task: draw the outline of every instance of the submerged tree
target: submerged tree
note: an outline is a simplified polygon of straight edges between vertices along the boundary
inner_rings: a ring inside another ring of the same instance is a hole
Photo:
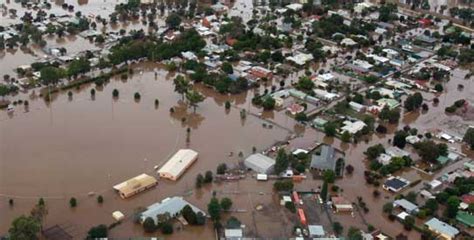
[[[193,107],[194,112],[195,112],[197,107],[200,102],[204,101],[205,97],[201,94],[198,92],[194,90],[191,90],[186,93],[186,98],[188,101],[190,106]]]

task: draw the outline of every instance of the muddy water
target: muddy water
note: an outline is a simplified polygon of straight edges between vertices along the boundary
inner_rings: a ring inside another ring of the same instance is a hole
[[[32,200],[40,196],[66,204],[66,199],[73,196],[86,200],[89,192],[103,193],[107,198],[116,198],[111,189],[112,185],[144,172],[151,173],[153,166],[162,164],[172,154],[180,148],[189,147],[200,152],[200,160],[176,183],[164,182],[156,189],[130,201],[116,200],[107,204],[118,209],[132,209],[138,205],[146,206],[157,200],[169,196],[183,194],[194,187],[194,179],[197,173],[215,169],[220,162],[238,163],[237,153],[241,151],[248,155],[253,146],[263,149],[288,135],[288,131],[275,127],[271,129],[262,127],[262,120],[250,115],[242,122],[238,109],[225,110],[223,104],[228,99],[239,107],[248,108],[247,103],[252,96],[245,93],[231,98],[216,95],[201,86],[195,86],[208,96],[195,113],[184,106],[179,95],[173,92],[172,76],[160,71],[156,79],[152,70],[141,74],[138,67],[134,76],[125,82],[118,79],[113,80],[103,89],[97,89],[96,98],[92,100],[89,92],[92,85],[76,92],[70,100],[66,93],[58,94],[49,106],[41,99],[30,102],[29,112],[23,113],[20,106],[10,118],[5,112],[1,112],[1,149],[0,192],[4,198],[23,199],[30,204],[19,204],[12,209],[8,209],[3,200],[1,206],[2,216],[6,213],[7,217],[0,220],[1,232],[5,231],[13,217],[30,209]],[[50,219],[56,222],[75,217],[74,223],[82,230],[82,224],[88,225],[88,221],[77,216],[83,211],[93,213],[95,208],[71,211],[71,215],[53,217],[55,210],[52,206]],[[111,93],[114,88],[120,91],[119,100],[112,100]],[[133,95],[136,91],[142,95],[140,102],[133,101]],[[186,142],[186,130],[189,126],[191,130],[189,145]],[[160,103],[157,110],[154,105],[154,99],[159,99]],[[178,110],[173,114],[168,111],[172,106]],[[110,212],[104,217],[98,219],[110,219]],[[234,157],[228,157],[230,152],[235,152]]]
[[[403,119],[403,124],[407,124],[417,128],[423,132],[427,130],[444,130],[448,133],[457,136],[462,137],[469,126],[474,123],[474,119],[468,119],[462,115],[452,115],[454,114],[447,115],[445,112],[445,108],[452,105],[456,101],[462,99],[466,99],[471,106],[474,102],[474,85],[473,78],[465,79],[465,75],[470,71],[459,68],[456,68],[452,73],[452,75],[447,83],[444,83],[444,92],[436,96],[432,94],[424,93],[424,98],[429,106],[429,111],[425,113],[414,113],[406,114]],[[439,104],[435,105],[432,101],[434,97],[439,98]],[[457,87],[461,83],[464,87],[462,90]]]

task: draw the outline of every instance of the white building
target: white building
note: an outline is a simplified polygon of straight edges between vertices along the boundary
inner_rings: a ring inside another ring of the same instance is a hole
[[[196,151],[189,149],[181,149],[166,162],[157,173],[162,177],[175,181],[183,174],[185,170],[191,166],[198,158],[198,154]]]
[[[343,122],[344,126],[341,128],[341,132],[347,131],[348,132],[351,134],[354,134],[362,130],[366,125],[363,121],[357,120],[359,121],[352,122],[347,120]]]
[[[258,153],[257,154],[253,154],[246,158],[244,162],[244,163],[246,167],[251,169],[258,173],[268,174],[272,172],[273,172],[274,167],[275,163],[275,160],[262,154]]]

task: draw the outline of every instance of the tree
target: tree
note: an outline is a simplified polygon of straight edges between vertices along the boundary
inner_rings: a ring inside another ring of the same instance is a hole
[[[204,179],[204,183],[211,183],[213,180],[213,176],[212,171],[206,171]]]
[[[270,110],[274,109],[276,103],[273,97],[272,97],[268,95],[263,97],[262,106],[264,109],[265,110]]]
[[[367,149],[364,153],[367,157],[369,160],[373,160],[377,158],[380,154],[385,153],[385,149],[382,144],[379,144],[372,146]]]
[[[232,74],[233,72],[233,68],[232,64],[231,64],[228,62],[224,62],[221,67],[222,71],[228,74]]]
[[[233,203],[231,199],[226,197],[220,200],[222,201],[220,203],[221,207],[224,211],[228,211],[232,206]]]
[[[404,220],[403,221],[404,228],[409,231],[410,230],[412,229],[415,223],[415,221],[414,217],[410,216],[406,216]]]
[[[348,164],[345,168],[347,173],[350,174],[352,174],[354,170],[354,167],[350,164]]]
[[[217,198],[213,197],[210,201],[208,205],[208,210],[210,217],[215,223],[219,221],[220,220],[221,206]]]
[[[326,135],[326,136],[331,137],[335,136],[336,134],[336,130],[337,126],[336,123],[332,122],[329,122],[324,125],[324,131]]]
[[[104,200],[102,195],[99,195],[97,198],[97,202],[100,204],[102,204]]]
[[[314,82],[308,77],[304,76],[305,77],[300,77],[298,82],[297,83],[296,88],[299,90],[303,91],[307,93],[311,92],[312,90],[315,86]]]
[[[425,161],[436,163],[436,159],[441,155],[446,155],[447,151],[447,146],[444,144],[436,144],[435,142],[431,141],[422,141],[424,142],[419,142],[414,145],[415,148],[419,156]]]
[[[293,189],[294,185],[292,181],[290,180],[279,180],[274,183],[274,189],[277,191],[291,191]]]
[[[326,202],[327,198],[328,188],[328,183],[325,181],[324,180],[320,194],[320,196],[323,202]]]
[[[47,66],[40,69],[40,79],[42,83],[46,85],[59,83],[58,82],[60,78],[61,79],[64,75],[64,71],[61,69],[51,66]]]
[[[379,118],[382,120],[387,121],[392,124],[397,124],[400,118],[400,112],[398,109],[394,109],[390,110],[388,106],[385,106],[381,111],[379,114]]]
[[[469,128],[464,135],[463,140],[463,141],[469,145],[471,149],[474,149],[474,128]]]
[[[419,108],[422,104],[423,102],[423,98],[421,94],[422,93],[417,92],[407,97],[404,103],[404,108],[408,111],[412,111]]]
[[[69,65],[67,70],[67,74],[70,76],[76,76],[77,74],[84,73],[90,71],[90,63],[86,58],[82,57],[83,58],[76,59],[72,61]]]
[[[199,173],[196,178],[196,188],[201,188],[204,182],[204,178],[202,174]]]
[[[351,240],[362,240],[363,238],[361,234],[361,231],[358,229],[354,227],[350,227],[348,231],[348,239]]]
[[[325,170],[322,175],[323,175],[323,180],[328,183],[334,183],[336,175],[334,171],[330,170]]]
[[[77,205],[77,200],[73,197],[72,197],[69,202],[71,208],[75,208]]]
[[[116,89],[114,89],[112,93],[113,97],[116,98],[119,96],[119,91]]]
[[[308,121],[308,115],[307,117],[306,113],[302,112],[298,113],[295,116],[295,120],[300,122],[304,122]]]
[[[428,209],[430,212],[430,214],[435,214],[438,209],[438,203],[436,199],[428,199],[425,203],[424,208]]]
[[[173,81],[174,85],[175,86],[174,91],[182,95],[182,99],[184,99],[185,95],[191,87],[189,81],[185,79],[182,75],[178,75]]]
[[[402,130],[400,130],[396,132],[393,139],[393,145],[399,147],[401,149],[403,149],[405,147],[406,143],[406,138],[408,135],[408,133]]]
[[[383,206],[383,212],[389,214],[391,214],[393,210],[393,203],[391,202],[387,202],[389,203],[385,203]]]
[[[191,90],[186,93],[186,98],[188,101],[190,106],[193,107],[195,113],[197,107],[200,102],[204,101],[205,97],[197,91]]]
[[[222,163],[218,165],[216,171],[217,174],[225,174],[225,173],[227,170],[227,165],[224,163]]]
[[[277,154],[274,170],[276,174],[279,174],[287,169],[289,165],[288,156],[286,152],[282,147],[278,152]]]
[[[332,226],[333,230],[336,235],[339,235],[343,233],[343,225],[342,227],[341,223],[337,222],[333,222]]]
[[[40,224],[35,218],[31,217],[27,217],[23,215],[13,220],[12,224],[9,230],[10,239],[15,240],[34,240],[38,239],[38,234],[40,230]]]
[[[174,13],[170,13],[172,14],[169,14],[165,21],[167,26],[171,28],[176,29],[181,23],[181,18],[178,14]]]
[[[348,131],[344,131],[342,135],[341,136],[341,141],[346,142],[346,143],[350,142],[351,138],[351,135]]]
[[[442,92],[444,90],[443,86],[439,83],[437,83],[434,87],[435,91],[440,92]]]
[[[194,225],[197,223],[197,216],[196,214],[190,206],[191,205],[187,205],[181,210],[181,214],[183,217],[189,224]]]
[[[147,217],[143,223],[143,227],[146,233],[152,233],[156,231],[157,227],[153,218],[149,217]]]
[[[87,239],[88,239],[107,238],[108,234],[108,229],[106,225],[102,224],[99,225],[94,227],[93,227],[89,230],[87,235]]]
[[[171,222],[169,221],[167,221],[163,223],[161,227],[161,232],[166,235],[171,234],[172,234],[174,229],[173,230],[173,226]]]
[[[449,218],[453,218],[456,216],[460,202],[457,196],[450,196],[446,202],[446,205],[445,216]]]

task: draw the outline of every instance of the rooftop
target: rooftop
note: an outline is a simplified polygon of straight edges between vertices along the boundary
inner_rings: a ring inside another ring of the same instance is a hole
[[[320,155],[313,154],[312,157],[311,164],[311,168],[317,169],[320,170],[335,170],[336,164],[335,153],[335,149],[332,147],[328,145],[324,145],[321,147],[321,151]]]
[[[428,221],[424,224],[427,226],[432,230],[444,235],[449,236],[452,238],[454,238],[458,233],[459,235],[459,230],[456,228],[436,218],[433,218]]]
[[[206,216],[205,212],[194,206],[185,200],[181,197],[175,197],[177,196],[169,198],[164,199],[160,202],[155,203],[149,206],[146,211],[144,211],[141,215],[141,221],[143,222],[146,218],[150,217],[154,219],[155,223],[159,220],[157,220],[157,215],[161,214],[168,213],[171,215],[169,216],[174,216],[180,212],[186,205],[188,205],[192,208],[194,212],[200,212]]]

